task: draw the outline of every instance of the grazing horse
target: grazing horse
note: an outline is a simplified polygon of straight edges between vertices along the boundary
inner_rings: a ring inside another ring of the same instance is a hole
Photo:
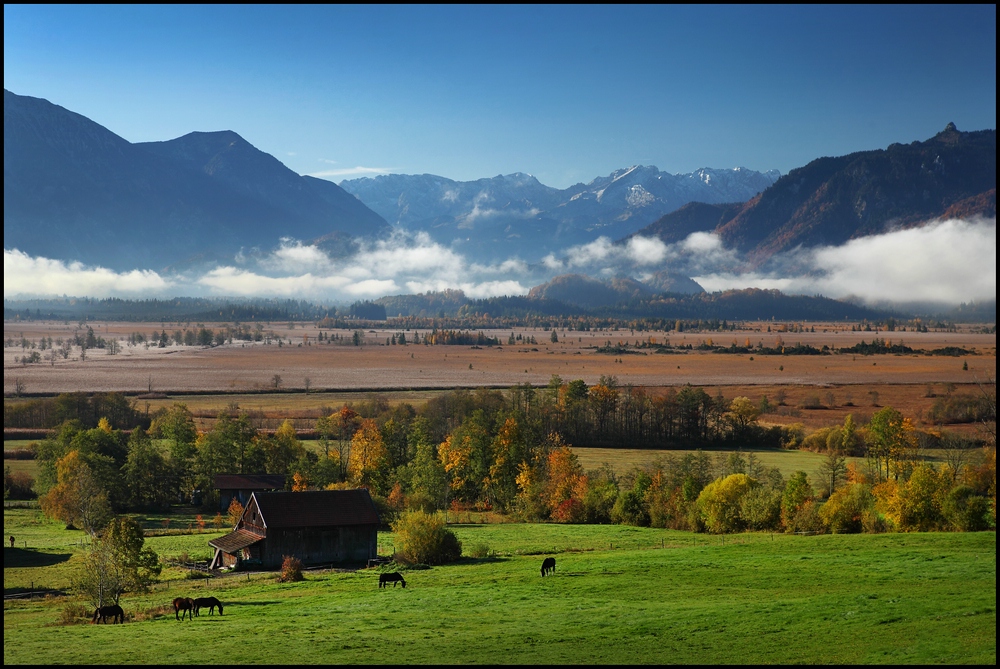
[[[556,566],[556,562],[554,557],[547,557],[543,562],[541,568],[541,576],[543,577],[547,574],[555,571]]]
[[[92,618],[92,623],[101,622],[106,624],[106,617],[112,617],[112,624],[120,623],[124,624],[124,610],[118,605],[101,606],[97,608]]]
[[[193,602],[193,606],[195,615],[200,615],[200,609],[203,607],[208,607],[211,615],[213,615],[215,607],[218,607],[221,616],[223,613],[223,604],[215,597],[208,597],[206,598],[196,598]]]
[[[379,575],[379,588],[385,587],[387,583],[392,582],[394,588],[397,582],[401,583],[404,589],[407,586],[404,578],[400,573],[396,572],[397,573],[384,573]]]
[[[193,620],[194,599],[188,598],[179,598],[181,597],[173,599],[173,606],[175,610],[175,619],[179,620],[183,620],[184,613],[187,613],[189,620]],[[180,617],[178,619],[178,613],[180,613]]]

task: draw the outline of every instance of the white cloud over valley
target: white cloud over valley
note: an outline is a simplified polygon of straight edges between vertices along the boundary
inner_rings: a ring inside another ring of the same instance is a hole
[[[125,272],[25,254],[17,249],[4,250],[4,297],[62,295],[103,297],[190,296],[290,297],[339,304],[397,294],[459,289],[472,298],[526,294],[531,287],[562,273],[575,272],[601,277],[626,276],[648,278],[662,269],[692,277],[708,291],[750,287],[775,288],[787,293],[858,299],[870,302],[929,302],[948,304],[996,298],[996,219],[936,221],[922,227],[852,240],[842,246],[801,249],[774,257],[763,269],[745,270],[737,254],[712,233],[694,233],[679,243],[667,244],[657,238],[636,236],[619,245],[604,237],[551,254],[533,263],[515,257],[489,264],[473,263],[459,252],[432,239],[428,234],[398,231],[387,239],[360,244],[352,255],[334,257],[319,247],[285,237],[272,252],[251,257],[240,255],[229,262],[185,275],[164,276],[152,270],[137,269]]]

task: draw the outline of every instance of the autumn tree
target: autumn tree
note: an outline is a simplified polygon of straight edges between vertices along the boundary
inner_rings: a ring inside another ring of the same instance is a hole
[[[744,522],[741,516],[741,500],[744,495],[760,483],[744,474],[732,474],[724,478],[716,480],[710,483],[702,490],[697,499],[697,504],[706,528],[712,533],[725,533],[737,531],[744,527]]]
[[[112,519],[100,537],[95,537],[85,560],[83,572],[76,582],[77,589],[96,607],[119,603],[121,597],[125,592],[145,593],[162,570],[157,554],[144,546],[143,530],[133,518],[123,516]]]
[[[287,475],[292,464],[301,458],[306,451],[298,440],[296,431],[290,419],[286,419],[270,439],[262,440],[262,447],[264,451],[267,473]]]
[[[569,446],[565,444],[557,433],[553,433],[549,438],[551,445],[547,458],[547,479],[544,492],[545,501],[549,508],[553,510],[557,508],[566,501],[580,496],[582,480],[584,476],[584,472],[577,456]]]
[[[49,517],[58,519],[66,523],[67,528],[78,527],[93,535],[106,524],[112,515],[111,507],[108,501],[107,494],[90,467],[78,451],[73,450],[56,462],[57,476],[57,484],[39,499],[42,511]]]
[[[380,431],[374,420],[364,419],[361,423],[360,427],[351,440],[350,456],[348,464],[348,479],[356,485],[366,487],[374,491],[381,491],[385,482],[385,466],[387,459],[387,454]]]
[[[230,525],[235,527],[241,518],[244,511],[244,507],[240,502],[238,498],[234,496],[231,500],[227,510],[227,515]]]
[[[917,446],[912,423],[898,411],[890,407],[885,407],[873,415],[868,424],[867,458],[876,482],[887,480],[891,477],[896,480],[906,477],[915,459]]]
[[[756,423],[759,413],[759,408],[747,397],[741,396],[733,399],[729,406],[729,411],[724,415],[732,427],[733,437],[738,440],[747,438],[751,429]]]

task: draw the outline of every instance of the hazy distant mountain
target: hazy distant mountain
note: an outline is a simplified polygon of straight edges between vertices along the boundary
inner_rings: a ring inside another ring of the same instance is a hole
[[[649,278],[644,280],[643,283],[658,292],[665,293],[670,293],[691,295],[705,292],[704,288],[699,284],[690,278],[678,273],[667,270],[661,270],[656,272]]]
[[[23,96],[4,90],[4,246],[35,255],[101,265],[114,269],[159,268],[184,262],[230,258],[241,249],[275,248],[283,235],[307,241],[340,232],[355,235],[377,234],[389,230],[384,220],[334,184],[297,175],[232,132],[194,133],[170,142],[132,144],[95,122],[42,99]]]
[[[454,245],[477,260],[496,260],[514,255],[533,260],[568,246],[590,242],[602,235],[616,238],[634,231],[693,200],[716,203],[744,202],[769,186],[781,175],[776,170],[763,173],[741,168],[730,170],[702,169],[690,174],[666,174],[654,167],[634,166],[564,190],[545,186],[532,176],[519,173],[462,183],[434,175],[388,175],[344,181],[340,185],[390,222],[411,231],[427,231],[439,244]]]
[[[583,315],[595,315],[613,318],[646,318],[712,320],[844,320],[859,321],[865,319],[873,320],[887,317],[887,312],[822,297],[784,295],[776,290],[745,289],[711,293],[702,292],[685,295],[656,293],[650,294],[643,288],[631,290],[624,284],[619,284],[623,292],[617,292],[608,285],[590,278],[577,275],[564,277],[536,288],[533,296],[507,296],[479,299],[469,299],[460,291],[383,297],[374,302],[384,306],[388,317],[466,318],[471,320],[498,318],[539,322],[536,317],[564,318]],[[586,290],[595,288],[595,283],[602,283],[606,291],[603,300],[591,300],[589,306],[553,298],[548,294],[564,293],[572,299],[579,298],[587,300]],[[569,288],[579,287],[584,292],[573,292]]]
[[[580,307],[589,308],[608,306],[637,299],[650,297],[656,292],[648,286],[632,279],[620,278],[609,281],[605,281],[578,274],[559,275],[546,283],[534,287],[529,291],[528,298],[539,300],[553,300]]]

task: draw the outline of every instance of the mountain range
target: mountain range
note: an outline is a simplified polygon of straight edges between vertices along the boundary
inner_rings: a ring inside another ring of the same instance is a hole
[[[837,157],[822,157],[784,175],[745,169],[703,169],[687,174],[668,174],[650,166],[635,166],[565,189],[550,188],[524,172],[462,183],[434,175],[387,175],[335,183],[297,174],[232,131],[196,132],[165,142],[131,143],[85,117],[47,101],[4,91],[4,246],[30,255],[107,267],[114,270],[151,269],[168,272],[207,267],[268,254],[286,237],[317,245],[333,256],[350,254],[360,241],[385,238],[396,228],[425,233],[438,242],[461,253],[470,264],[517,257],[528,262],[541,282],[552,278],[544,257],[604,236],[624,246],[636,234],[676,244],[695,232],[712,232],[751,265],[762,266],[777,255],[796,248],[832,245],[949,216],[996,218],[996,130],[960,131],[952,124],[930,139]],[[559,278],[534,290],[540,299],[550,299],[572,286],[572,294],[602,294],[601,302],[646,293],[630,278],[593,286],[580,277]],[[654,292],[698,294],[702,287],[665,267],[648,267],[644,285]]]
[[[172,141],[133,144],[89,119],[44,100],[4,91],[4,246],[33,255],[99,265],[118,270],[149,268],[158,270],[183,263],[229,260],[239,251],[271,250],[284,235],[307,241],[330,239],[340,236],[376,236],[389,231],[387,222],[333,182],[297,175],[272,156],[258,150],[234,132],[194,132]]]
[[[932,220],[953,217],[996,217],[996,130],[961,132],[951,122],[940,132],[926,141],[891,145],[885,149],[858,152],[839,157],[819,158],[779,178],[772,186],[743,204],[690,203],[633,234],[658,237],[668,244],[679,241],[694,232],[715,232],[728,247],[744,252],[752,267],[762,265],[777,254],[798,247],[837,246],[853,239],[922,225]]]
[[[725,169],[703,168],[689,174],[668,174],[652,166],[637,165],[562,190],[546,186],[529,174],[517,173],[465,182],[461,182],[430,174],[416,175],[393,174],[342,181],[340,185],[394,225],[412,232],[427,232],[434,241],[456,249],[475,260],[486,263],[516,256],[530,262],[570,246],[588,243],[602,235],[617,240],[692,201],[712,203],[745,202],[770,186],[781,176],[777,170],[759,172],[745,168]]]

